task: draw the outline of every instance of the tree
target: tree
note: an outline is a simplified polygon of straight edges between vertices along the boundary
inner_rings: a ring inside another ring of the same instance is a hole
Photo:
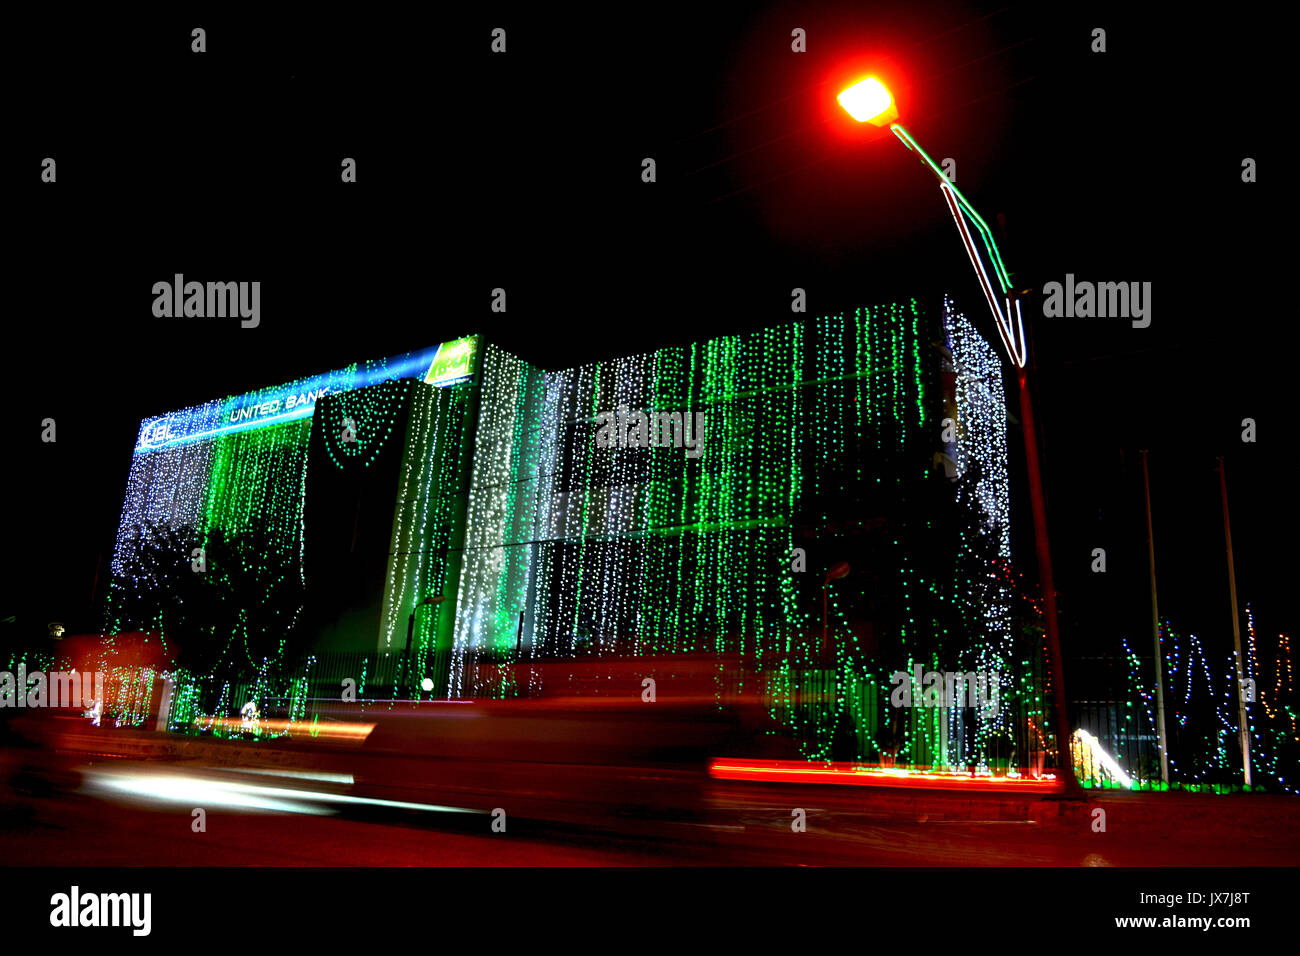
[[[296,626],[303,604],[304,588],[298,555],[286,555],[266,531],[256,526],[234,532],[212,528],[205,536],[188,527],[154,523],[142,529],[127,571],[115,581],[113,608],[118,630],[157,631],[178,665],[201,677],[235,681],[251,680],[267,660],[275,670],[298,652]]]

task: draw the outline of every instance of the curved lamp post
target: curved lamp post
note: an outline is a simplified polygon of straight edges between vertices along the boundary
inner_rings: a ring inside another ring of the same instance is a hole
[[[1043,591],[1058,748],[1058,769],[1068,795],[1077,795],[1080,788],[1073,770],[1056,602],[1047,528],[1045,502],[1027,372],[1027,352],[1019,294],[1015,292],[989,227],[963,195],[897,120],[899,114],[893,97],[876,77],[867,77],[839,93],[838,102],[857,121],[888,128],[936,177],[984,293],[1005,350],[1016,369],[1039,574]],[[972,234],[971,226],[980,237],[984,252],[983,258]],[[990,279],[990,270],[998,288]]]

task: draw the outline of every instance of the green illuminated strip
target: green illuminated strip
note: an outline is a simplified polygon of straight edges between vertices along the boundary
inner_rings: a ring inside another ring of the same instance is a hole
[[[984,220],[959,190],[900,124],[892,124],[891,128],[906,146],[917,153],[941,181],[948,184],[966,212],[975,223],[981,235],[991,260],[995,265],[1001,290],[1005,295],[1011,288],[1011,281],[991,232]]]

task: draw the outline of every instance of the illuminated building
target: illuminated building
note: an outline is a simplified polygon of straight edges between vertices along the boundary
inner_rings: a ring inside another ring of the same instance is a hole
[[[204,652],[181,676],[173,725],[230,718],[230,699],[260,700],[262,712],[303,719],[308,699],[352,676],[363,699],[514,696],[539,692],[543,674],[528,661],[714,654],[742,660],[761,675],[771,712],[811,758],[885,759],[935,766],[1030,764],[1042,741],[1042,652],[1018,634],[1010,548],[1005,404],[999,355],[950,303],[910,300],[562,370],[538,369],[478,336],[147,419],[140,427],[113,563],[107,632],[150,631]],[[889,673],[914,667],[992,674],[1006,703],[995,716],[943,707],[888,711]],[[201,580],[210,615],[169,609],[156,592]],[[183,553],[188,577],[157,562],[160,544]],[[850,576],[827,583],[823,623],[823,575],[844,560]],[[617,440],[597,440],[613,423]],[[685,423],[686,442],[668,440]]]

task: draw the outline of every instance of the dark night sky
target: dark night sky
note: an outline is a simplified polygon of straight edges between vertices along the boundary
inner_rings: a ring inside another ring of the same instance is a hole
[[[833,103],[845,74],[861,66],[893,78],[906,125],[933,156],[957,159],[957,183],[988,220],[1005,215],[1004,255],[1019,284],[1036,290],[1055,278],[1153,282],[1153,325],[1141,331],[1122,321],[1048,320],[1031,311],[1053,533],[1067,644],[1076,652],[1143,629],[1146,571],[1136,449],[1151,448],[1162,611],[1219,642],[1230,634],[1215,456],[1227,455],[1241,595],[1279,627],[1296,628],[1290,597],[1296,522],[1289,371],[1296,338],[1280,260],[1277,143],[1281,63],[1266,14],[1247,24],[1136,16],[1124,6],[792,3],[605,7],[599,14],[528,5],[463,14],[338,18],[313,10],[281,23],[204,14],[35,19],[13,29],[16,104],[5,162],[17,256],[8,280],[6,404],[14,437],[3,478],[11,508],[0,609],[25,636],[56,618],[81,631],[96,626],[90,594],[98,558],[108,561],[137,425],[143,416],[480,331],[530,361],[553,368],[790,320],[790,288],[806,287],[812,314],[951,288],[980,321],[988,321],[947,211],[931,178],[890,135],[852,125]],[[178,271],[195,278],[263,281],[262,326],[153,318],[151,284]],[[1022,567],[1033,566],[1026,514],[1015,540]],[[1092,547],[1110,551],[1107,576],[1087,573]],[[358,184],[337,181],[342,156],[358,159]],[[208,29],[208,54],[189,53],[191,27]],[[57,158],[59,183],[38,183],[39,161]],[[492,27],[508,29],[508,54],[488,52]],[[1244,156],[1259,160],[1261,183],[1240,183]],[[644,156],[657,158],[659,183],[639,181]],[[506,316],[489,311],[491,288],[509,293]],[[1089,52],[1092,28],[1108,30],[1108,53]],[[56,418],[58,443],[40,443],[39,421]],[[1259,443],[1243,445],[1239,422],[1257,419]],[[790,52],[792,28],[807,30],[808,53]]]

